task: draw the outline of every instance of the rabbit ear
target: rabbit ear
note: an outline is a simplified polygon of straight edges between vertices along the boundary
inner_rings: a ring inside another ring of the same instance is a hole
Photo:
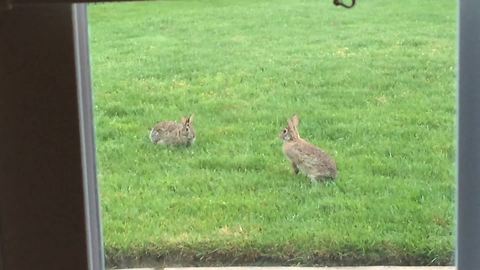
[[[293,137],[299,139],[300,137],[299,133],[297,128],[299,123],[299,119],[297,115],[294,115],[291,120],[288,120],[288,125],[289,129],[291,132]]]
[[[194,114],[192,114],[188,117],[182,117],[181,122],[184,125],[192,124],[193,120],[193,118]]]
[[[294,126],[291,120],[287,120],[287,125],[289,130],[294,130]]]
[[[293,138],[298,138],[298,133],[292,121],[291,120],[287,120],[288,125],[287,130],[288,128],[288,131]]]
[[[293,115],[292,119],[291,120],[292,123],[295,128],[296,130],[298,126],[300,121],[298,115]]]

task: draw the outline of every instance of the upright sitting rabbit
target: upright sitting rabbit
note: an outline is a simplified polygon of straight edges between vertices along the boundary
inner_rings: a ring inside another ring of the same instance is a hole
[[[297,115],[294,115],[288,122],[287,127],[278,135],[283,141],[283,151],[286,156],[291,162],[294,173],[298,174],[300,171],[308,176],[312,182],[330,179],[335,179],[337,175],[337,170],[335,161],[325,152],[312,144],[301,138],[298,131],[299,119]]]
[[[195,130],[193,126],[193,114],[188,117],[182,117],[181,124],[173,121],[168,121],[160,122],[155,125],[150,132],[150,139],[152,143],[157,144],[177,146],[189,146],[193,144],[196,138]]]

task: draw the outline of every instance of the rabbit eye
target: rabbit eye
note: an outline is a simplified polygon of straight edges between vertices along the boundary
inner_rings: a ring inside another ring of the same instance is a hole
[[[284,129],[283,132],[284,134],[287,133],[287,129]]]

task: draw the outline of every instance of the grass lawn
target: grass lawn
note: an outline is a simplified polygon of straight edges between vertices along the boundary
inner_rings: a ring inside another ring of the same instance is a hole
[[[434,265],[451,263],[454,249],[454,163],[456,2],[444,0],[359,1],[353,10],[334,7],[330,0],[200,1],[190,0],[91,5],[89,9],[93,69],[97,146],[105,244],[109,264],[113,266],[146,263],[197,265],[279,264],[286,265],[409,264]],[[294,176],[281,150],[282,144],[277,136],[293,113],[301,115],[300,134],[335,157],[340,175],[335,183],[313,185],[305,175]],[[194,112],[197,141],[194,147],[175,149],[152,145],[148,138],[149,128],[160,119],[175,120]]]

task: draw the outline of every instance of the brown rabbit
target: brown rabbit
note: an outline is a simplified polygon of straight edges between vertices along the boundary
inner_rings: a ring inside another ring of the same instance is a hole
[[[286,156],[291,162],[294,173],[298,174],[300,171],[308,176],[312,182],[330,179],[335,179],[337,175],[337,170],[335,161],[330,156],[320,149],[312,144],[301,138],[298,131],[299,119],[297,115],[294,115],[291,120],[288,120],[288,125],[278,136],[284,141],[283,150]]]
[[[177,146],[189,146],[193,144],[196,138],[195,131],[193,125],[193,114],[188,117],[182,117],[181,123],[177,123],[173,121],[168,121],[160,122],[155,125],[150,132],[150,138],[151,142],[155,144],[159,144]]]

